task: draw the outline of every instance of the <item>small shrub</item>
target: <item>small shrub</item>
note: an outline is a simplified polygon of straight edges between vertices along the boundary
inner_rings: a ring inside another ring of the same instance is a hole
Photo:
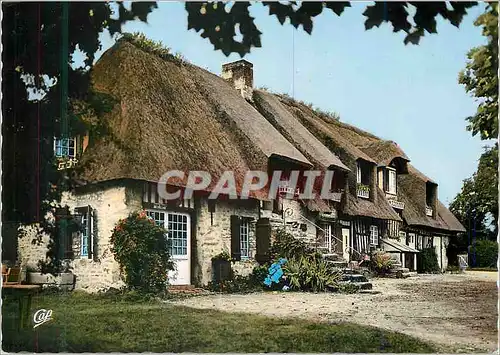
[[[278,284],[275,283],[271,285],[270,289],[282,290],[284,287],[290,290],[320,292],[336,287],[340,278],[340,273],[323,259],[322,255],[318,253],[304,242],[296,238],[291,234],[283,229],[279,229],[276,234],[271,247],[271,254],[272,260],[278,260],[283,257],[287,260],[282,268],[284,275]]]
[[[340,273],[328,264],[318,253],[299,256],[289,259],[283,268],[285,277],[291,290],[294,290],[318,292],[325,291],[330,288],[334,288],[337,286],[340,279]]]
[[[393,261],[390,254],[389,253],[381,252],[377,252],[372,255],[371,260],[371,267],[376,274],[380,276],[382,276],[386,274],[392,266],[394,262]]]
[[[171,61],[180,64],[185,64],[189,61],[180,53],[171,54],[171,48],[166,46],[160,41],[155,41],[146,37],[143,33],[136,32],[132,34],[130,33],[124,33],[120,39],[121,40],[127,41],[132,44],[144,51],[155,55],[162,59]]]
[[[275,237],[270,250],[271,258],[277,260],[280,258],[284,258],[289,259],[305,255],[314,253],[314,250],[308,246],[302,241],[294,237],[283,229],[279,229],[276,233]]]
[[[432,248],[425,248],[417,254],[417,269],[418,273],[436,273],[440,272],[437,256],[435,249],[431,247]]]
[[[206,288],[210,291],[214,292],[231,293],[249,293],[258,291],[262,291],[263,284],[256,284],[252,275],[245,276],[239,275],[234,271],[234,278],[227,280],[222,280],[218,282],[209,282]]]
[[[135,290],[144,293],[161,293],[166,292],[166,288],[168,284],[168,271],[174,270],[174,264],[171,259],[169,248],[169,243],[166,236],[167,232],[164,227],[156,225],[153,220],[149,219],[146,215],[145,211],[131,213],[128,218],[119,221],[112,233],[111,240],[111,250],[119,264],[122,275],[127,286],[131,290]]]
[[[478,240],[476,243],[475,248],[476,262],[474,267],[480,267],[493,268],[497,266],[498,250],[498,244],[496,241],[486,240]],[[471,256],[475,250],[471,245],[470,250]]]
[[[267,265],[259,265],[253,268],[253,270],[249,277],[250,277],[250,282],[254,284],[255,285],[259,285],[262,287],[263,284],[265,279],[268,275],[269,271],[269,266]]]

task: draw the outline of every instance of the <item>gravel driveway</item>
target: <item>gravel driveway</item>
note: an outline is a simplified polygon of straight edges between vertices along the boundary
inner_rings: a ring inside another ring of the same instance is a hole
[[[345,294],[279,293],[257,293],[242,295],[212,295],[189,298],[172,302],[176,304],[205,309],[217,309],[230,312],[246,312],[278,317],[300,317],[314,320],[334,322],[347,321],[402,332],[440,345],[443,351],[463,352],[480,351],[493,351],[497,349],[497,305],[498,293],[496,285],[497,274],[484,272],[469,272],[459,275],[421,275],[404,280],[392,279],[378,279],[372,280],[374,290],[380,294]]]

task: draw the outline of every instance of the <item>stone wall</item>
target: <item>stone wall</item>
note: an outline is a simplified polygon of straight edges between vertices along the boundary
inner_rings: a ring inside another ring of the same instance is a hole
[[[275,214],[270,211],[261,211],[261,217],[270,218],[271,225],[274,231],[284,228],[287,232],[291,233],[294,237],[304,241],[312,245],[316,245],[317,239],[317,227],[314,225],[318,225],[317,218],[314,214],[310,213],[299,201],[283,199],[283,214]]]
[[[314,244],[316,239],[316,216],[308,214],[307,210],[297,201],[284,200],[285,218],[262,210],[259,217],[259,202],[255,200],[218,200],[215,204],[215,211],[210,213],[206,197],[197,200],[196,209],[192,214],[195,226],[191,237],[193,245],[192,262],[192,284],[205,285],[212,280],[212,257],[224,251],[231,252],[231,230],[230,219],[232,214],[253,219],[249,226],[249,235],[250,257],[233,264],[233,269],[240,275],[248,275],[258,263],[254,260],[256,252],[255,227],[257,220],[268,213],[274,230],[284,227],[296,237]],[[120,184],[104,184],[88,187],[77,194],[64,193],[62,201],[62,205],[68,205],[71,211],[78,207],[91,206],[96,216],[97,260],[80,257],[80,235],[75,233],[73,240],[74,259],[67,262],[76,277],[75,288],[93,292],[111,287],[121,287],[123,283],[120,278],[119,267],[110,250],[109,240],[112,230],[119,219],[127,217],[129,213],[142,208],[142,187],[129,182]],[[19,257],[26,266],[36,267],[39,260],[45,260],[49,238],[45,235],[41,245],[31,245],[36,233],[34,227],[25,227],[27,236],[19,240]],[[301,217],[306,216],[309,221]]]
[[[82,207],[91,206],[95,214],[95,235],[97,247],[95,260],[80,256],[80,237],[78,232],[73,235],[73,250],[76,258],[67,261],[70,269],[76,277],[76,283],[75,288],[93,292],[111,287],[121,287],[123,283],[120,276],[119,266],[110,250],[109,242],[112,230],[119,219],[127,217],[130,212],[140,208],[140,200],[127,195],[125,184],[117,185],[107,185],[90,186],[76,194],[64,193],[61,201],[62,205],[68,205],[72,213],[76,207]],[[27,235],[19,240],[19,257],[25,266],[36,267],[39,260],[45,260],[49,237],[44,236],[42,245],[32,245],[31,241],[35,236],[35,227],[26,227]]]
[[[23,226],[20,227],[19,232],[20,237],[18,240],[18,260],[23,267],[37,268],[38,261],[46,259],[47,247],[50,238],[44,233],[38,242],[37,237],[38,225],[34,224],[35,225]]]
[[[253,219],[249,226],[249,232],[250,256],[248,259],[239,261],[233,264],[233,268],[239,275],[248,275],[257,264],[254,259],[256,250],[255,231],[255,224],[259,217],[258,201],[252,200],[217,200],[215,204],[215,210],[213,213],[209,211],[207,198],[200,199],[200,201],[197,213],[196,252],[197,267],[195,267],[195,282],[199,284],[205,285],[212,280],[212,258],[224,251],[231,253],[231,239],[230,216],[235,215],[243,217],[248,217]]]

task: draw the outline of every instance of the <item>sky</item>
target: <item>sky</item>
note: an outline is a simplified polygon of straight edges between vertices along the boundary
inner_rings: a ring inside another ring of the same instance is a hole
[[[476,112],[477,104],[457,81],[459,71],[465,67],[467,51],[486,42],[479,29],[472,24],[482,10],[482,6],[472,8],[464,19],[459,29],[439,19],[437,28],[438,34],[426,35],[418,45],[403,45],[404,33],[393,33],[388,23],[365,32],[363,10],[372,2],[356,2],[339,17],[327,10],[314,19],[314,27],[311,35],[286,23],[282,27],[275,16],[268,16],[268,9],[261,4],[253,4],[250,11],[261,34],[262,47],[254,49],[244,58],[254,64],[254,87],[265,87],[274,92],[286,93],[299,100],[309,102],[319,109],[339,113],[341,121],[357,126],[382,138],[396,141],[406,153],[415,167],[439,184],[438,191],[439,199],[447,206],[461,189],[463,179],[471,176],[476,169],[479,156],[487,143],[467,132],[465,118]],[[147,24],[138,21],[127,23],[122,30],[126,32],[142,32],[149,38],[162,42],[174,52],[179,52],[193,64],[220,75],[222,64],[240,59],[238,53],[227,57],[221,52],[214,50],[208,39],[204,39],[193,30],[187,31],[187,13],[182,2],[162,2],[149,16]],[[107,32],[101,35],[103,47],[96,59],[115,42]]]

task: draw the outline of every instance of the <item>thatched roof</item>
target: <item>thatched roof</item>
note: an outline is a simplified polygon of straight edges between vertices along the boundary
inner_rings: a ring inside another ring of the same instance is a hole
[[[380,219],[392,220],[401,222],[402,220],[400,217],[389,204],[386,199],[384,192],[380,188],[376,188],[377,198],[377,202],[375,203],[369,200],[360,198],[356,198],[353,194],[348,194],[347,202],[343,211],[343,212],[348,215],[370,217]]]
[[[369,200],[361,199],[356,197],[356,160],[362,159],[376,166],[377,162],[352,143],[349,135],[345,134],[343,126],[336,121],[331,119],[325,119],[309,107],[290,98],[278,95],[273,95],[275,100],[279,100],[282,106],[299,122],[303,125],[324,145],[339,158],[351,171],[348,175],[349,190],[346,197],[342,212],[349,215],[370,217],[390,220],[401,221],[400,217],[388,203],[383,192],[377,186],[376,190],[377,196],[376,202]]]
[[[438,200],[437,210],[438,216],[448,227],[448,230],[458,232],[465,232],[466,230],[465,228],[460,222],[447,207]]]
[[[213,178],[211,189],[224,170],[235,171],[237,190],[241,188],[245,173],[249,170],[267,171],[267,165],[270,157],[279,157],[309,167],[313,165],[263,117],[233,89],[231,85],[219,77],[193,65],[166,60],[142,50],[123,39],[104,53],[93,69],[92,77],[94,89],[99,92],[111,95],[118,102],[105,118],[110,133],[90,144],[81,162],[83,167],[82,178],[89,182],[94,182],[124,178],[157,181],[166,172],[172,170],[190,171],[197,170],[209,171]],[[265,199],[266,191],[261,191],[261,195],[253,197]],[[175,182],[180,185],[185,184],[185,180]]]
[[[405,207],[402,213],[405,222],[410,226],[416,226],[425,227],[453,232],[464,232],[465,229],[453,214],[439,201],[437,201],[437,209],[436,218],[432,218],[426,215],[425,207],[426,205],[426,183],[429,182],[435,183],[410,164],[408,164],[408,174],[400,175],[398,179],[398,188],[401,192],[400,197],[401,201],[405,203]]]
[[[438,200],[436,218],[427,217],[425,209],[426,203],[426,183],[437,184],[429,178],[409,164],[409,158],[395,142],[382,139],[370,133],[348,124],[335,120],[324,118],[308,107],[287,97],[280,97],[282,101],[293,114],[314,134],[329,148],[334,151],[351,170],[355,172],[355,160],[360,159],[375,163],[380,166],[388,166],[393,160],[406,161],[405,174],[398,174],[398,199],[405,203],[405,207],[402,213],[403,218],[408,225],[427,227],[439,230],[455,232],[464,232],[464,228],[451,212]],[[368,200],[356,198],[353,191],[347,195],[347,201],[343,212],[349,215],[357,215],[385,219],[401,220],[388,203],[384,192],[377,187],[377,204]],[[355,174],[349,174],[349,186],[355,186]]]
[[[261,90],[254,90],[253,95],[253,99],[260,113],[264,115],[282,135],[288,139],[298,149],[312,162],[319,168],[339,168],[346,171],[350,170],[342,163],[338,157],[327,148],[309,131],[284,107],[276,96]]]

